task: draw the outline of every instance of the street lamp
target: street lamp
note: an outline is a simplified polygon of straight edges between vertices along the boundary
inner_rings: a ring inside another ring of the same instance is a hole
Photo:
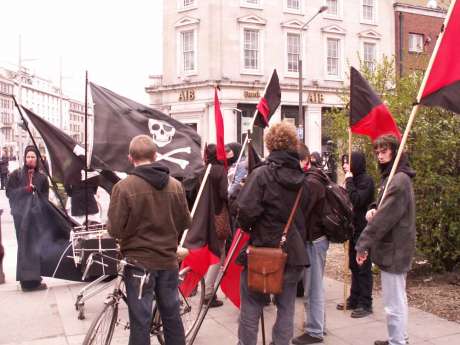
[[[304,140],[303,107],[303,84],[302,61],[302,33],[304,28],[308,26],[317,16],[327,10],[329,6],[321,6],[317,12],[306,22],[299,28],[299,52],[298,59],[299,81],[299,102],[298,119],[298,123],[301,139]]]

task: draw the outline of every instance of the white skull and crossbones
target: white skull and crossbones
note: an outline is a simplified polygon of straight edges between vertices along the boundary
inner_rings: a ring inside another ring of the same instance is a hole
[[[161,148],[171,143],[172,140],[176,132],[175,128],[166,122],[154,119],[149,119],[148,123],[148,127],[151,134],[153,140],[157,146]],[[181,148],[178,148],[162,154],[157,152],[157,161],[164,160],[174,163],[178,165],[184,170],[190,162],[188,160],[172,157],[174,154],[181,153],[191,153],[191,147],[185,147]]]

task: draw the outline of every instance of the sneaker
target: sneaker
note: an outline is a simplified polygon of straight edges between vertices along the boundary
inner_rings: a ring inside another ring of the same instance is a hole
[[[367,308],[359,307],[352,311],[351,316],[353,318],[362,318],[370,315],[371,313],[372,315],[372,308]]]
[[[223,301],[219,300],[215,297],[210,301],[210,298],[205,298],[204,303],[205,304],[209,304],[209,308],[215,308],[223,306]]]
[[[346,306],[346,310],[354,310],[358,307],[356,305],[351,303],[347,301]],[[337,303],[336,309],[339,310],[344,310],[344,303],[339,303],[338,305]]]
[[[299,336],[292,339],[292,344],[296,345],[300,345],[309,344],[319,343],[323,342],[323,338],[317,337],[312,336],[307,333],[303,333],[303,334]]]
[[[33,287],[24,287],[22,286],[21,288],[23,292],[29,292],[45,290],[47,289],[47,285],[45,283],[41,283],[37,286]]]

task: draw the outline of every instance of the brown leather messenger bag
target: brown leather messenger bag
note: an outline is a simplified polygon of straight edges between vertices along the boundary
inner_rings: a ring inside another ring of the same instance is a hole
[[[302,186],[297,194],[296,199],[288,220],[284,228],[280,243],[278,247],[261,247],[249,246],[247,251],[248,257],[248,286],[251,291],[267,294],[279,294],[282,292],[284,271],[287,258],[287,254],[283,249],[287,236],[289,230],[295,214],[298,207],[303,188]]]

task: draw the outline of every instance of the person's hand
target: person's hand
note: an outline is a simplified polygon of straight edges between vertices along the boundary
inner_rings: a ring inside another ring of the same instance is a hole
[[[377,211],[376,209],[369,209],[371,210],[367,211],[366,216],[365,216],[367,221],[369,222],[374,216]]]
[[[345,173],[345,179],[350,178],[354,177],[353,176],[352,172],[348,171]]]
[[[366,260],[368,256],[368,252],[366,251],[362,252],[358,252],[356,256],[356,261],[359,266],[361,266]]]

